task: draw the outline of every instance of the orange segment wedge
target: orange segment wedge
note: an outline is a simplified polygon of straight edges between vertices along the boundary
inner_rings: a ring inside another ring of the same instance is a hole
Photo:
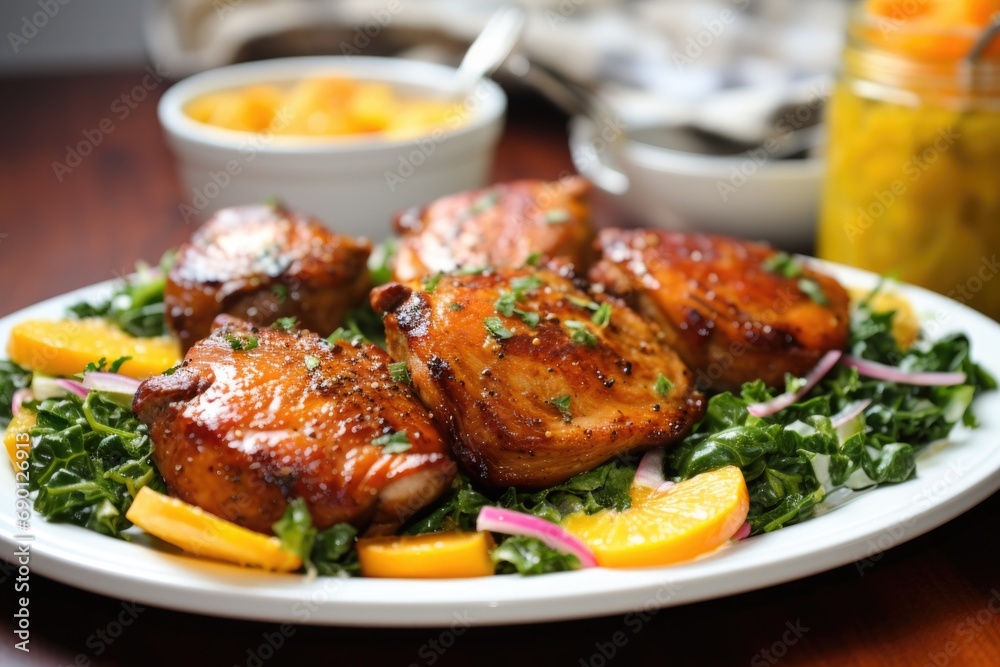
[[[358,557],[363,575],[367,577],[412,578],[456,578],[490,576],[494,573],[494,567],[488,552],[495,546],[491,537],[487,532],[445,532],[415,536],[397,536],[362,539],[357,544]]]
[[[605,510],[592,515],[574,514],[567,517],[562,524],[564,528],[584,541],[593,551],[600,566],[615,568],[659,566],[691,559],[713,550],[731,538],[744,523],[749,509],[749,494],[741,471],[732,465],[695,476],[661,493],[642,487],[632,487],[632,507],[624,511]]]
[[[209,557],[228,562],[282,572],[298,571],[302,564],[300,557],[283,549],[279,539],[258,533],[210,514],[200,508],[157,492],[144,486],[135,498],[126,516],[128,520],[148,532],[194,555]]]
[[[170,337],[142,338],[132,337],[105,320],[98,318],[77,320],[32,320],[19,323],[13,328],[8,345],[8,354],[15,363],[35,371],[56,376],[67,376],[82,372],[88,363],[99,361],[103,357],[110,363],[126,355],[133,358],[122,365],[119,373],[140,380],[162,373],[181,361],[181,353],[178,341]]]
[[[898,292],[886,291],[879,291],[869,301],[869,308],[876,313],[895,312],[892,325],[892,335],[902,349],[907,349],[913,345],[919,336],[921,328],[921,320],[910,300]],[[856,287],[848,289],[852,304],[856,304],[868,297],[870,290]]]
[[[37,414],[23,409],[11,419],[3,435],[4,444],[12,465],[16,471],[22,470],[22,463],[26,462],[31,443],[29,432],[36,425]]]

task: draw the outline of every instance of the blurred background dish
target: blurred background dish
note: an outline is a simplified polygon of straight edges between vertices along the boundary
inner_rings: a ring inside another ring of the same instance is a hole
[[[775,130],[775,111],[794,105],[808,86],[812,99],[826,99],[839,57],[847,6],[843,0],[816,0],[806,3],[783,0],[599,0],[532,0],[522,3],[529,15],[517,53],[496,76],[508,90],[535,89],[572,114],[579,113],[560,92],[533,75],[539,66],[604,101],[619,126],[700,125],[736,138],[744,145],[728,160],[683,159],[684,146],[672,145],[672,159],[643,150],[605,156],[609,162],[630,156],[622,167],[635,182],[628,197],[613,196],[635,223],[693,229],[727,230],[809,251],[814,235],[819,185],[819,159],[812,157],[781,165],[771,151],[766,166],[752,155],[738,156],[762,144]],[[499,5],[495,0],[429,0],[419,3],[372,3],[364,1],[310,2],[299,0],[258,0],[252,3],[215,0],[152,1],[145,20],[149,52],[176,72],[189,72],[240,61],[292,55],[339,54],[352,59],[359,54],[411,58],[453,65]],[[730,197],[719,193],[715,181],[739,183],[750,168],[754,175]],[[809,125],[820,122],[820,106],[809,108]],[[755,165],[739,172],[740,164],[749,159]]]
[[[622,138],[608,142],[602,138],[602,129],[589,118],[577,117],[570,124],[570,146],[576,168],[608,194],[634,219],[644,224],[675,231],[696,231],[767,240],[782,248],[807,251],[814,232],[812,222],[819,199],[823,162],[820,156],[802,153],[798,159],[773,160],[764,145],[740,154],[717,155],[678,149],[641,141],[647,134],[668,135],[662,126],[635,128]],[[691,139],[678,132],[670,138],[678,144]]]

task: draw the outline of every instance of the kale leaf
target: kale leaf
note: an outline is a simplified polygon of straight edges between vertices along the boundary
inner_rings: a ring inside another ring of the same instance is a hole
[[[173,253],[166,253],[163,258],[158,269],[152,269],[143,263],[137,264],[137,272],[123,280],[115,289],[107,300],[99,303],[80,302],[69,307],[69,312],[79,318],[100,317],[108,320],[125,332],[136,337],[150,337],[166,335],[168,332],[165,320],[164,292],[166,285],[166,275],[173,261]]]
[[[576,556],[559,552],[549,547],[536,538],[517,536],[513,536],[506,539],[489,553],[496,567],[496,574],[508,574],[535,575],[579,569],[580,563]]]
[[[12,417],[12,403],[14,393],[20,389],[30,386],[32,379],[32,372],[19,366],[11,361],[0,360],[0,430],[6,427]]]
[[[739,396],[727,392],[711,397],[704,417],[680,444],[668,452],[667,472],[678,481],[731,464],[742,468],[752,500],[748,518],[753,534],[768,532],[813,516],[816,505],[837,488],[857,490],[879,484],[905,481],[915,474],[917,452],[927,444],[947,437],[958,422],[975,426],[971,405],[974,396],[997,387],[995,379],[971,361],[969,341],[963,334],[953,334],[931,343],[924,340],[905,350],[900,348],[891,332],[894,313],[872,312],[864,301],[853,313],[849,346],[850,353],[909,371],[963,371],[968,383],[960,386],[920,387],[861,377],[855,369],[840,365],[799,402],[767,418],[751,417],[746,406],[773,396],[760,380],[745,384]],[[837,432],[830,418],[853,402],[864,399],[872,401],[850,432]]]
[[[536,492],[523,492],[511,487],[498,495],[488,495],[473,486],[469,479],[460,475],[455,480],[450,491],[436,503],[431,511],[419,517],[404,528],[403,533],[413,535],[451,530],[475,531],[476,519],[482,506],[491,505],[527,513],[557,523],[569,514],[582,511],[591,514],[607,508],[622,510],[628,508],[631,503],[629,492],[635,473],[635,463],[629,459],[616,458],[596,468],[580,474],[558,485]]]
[[[357,530],[348,523],[339,523],[321,531],[315,527],[305,499],[297,498],[289,502],[283,517],[273,525],[273,529],[285,549],[297,554],[302,558],[304,567],[308,573],[324,576],[357,576],[361,572],[354,546]]]
[[[135,496],[144,485],[164,493],[165,485],[152,460],[153,446],[146,426],[137,420],[130,410],[103,393],[93,391],[83,400],[73,395],[47,399],[37,404],[37,423],[31,430],[32,448],[29,457],[29,490],[38,492],[34,504],[34,510],[49,521],[73,523],[115,537],[124,537],[122,532],[132,526],[125,516]]]
[[[623,510],[632,504],[629,492],[635,473],[635,461],[616,458],[590,471],[578,475],[561,484],[537,492],[520,492],[512,487],[492,497],[474,487],[466,477],[460,476],[453,482],[451,490],[431,510],[405,527],[402,533],[412,535],[452,530],[471,531],[476,530],[476,519],[482,507],[488,505],[501,507],[531,514],[558,524],[566,515],[577,512],[595,513],[608,508]],[[506,537],[490,554],[500,574],[516,572],[527,575],[576,569],[580,566],[577,558],[554,550],[534,538],[519,537]]]

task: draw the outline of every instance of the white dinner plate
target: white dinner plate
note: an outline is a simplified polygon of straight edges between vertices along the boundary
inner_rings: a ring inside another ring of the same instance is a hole
[[[71,525],[50,524],[35,515],[30,524],[30,571],[92,592],[167,608],[228,617],[299,623],[359,626],[428,626],[509,624],[607,615],[683,604],[771,586],[854,562],[863,570],[873,555],[920,535],[967,511],[1000,488],[1000,391],[982,395],[974,405],[982,426],[975,430],[958,429],[946,445],[929,447],[919,457],[916,479],[876,489],[828,513],[797,525],[731,545],[700,560],[673,567],[629,570],[594,569],[532,577],[504,576],[459,580],[308,579],[304,576],[273,574],[186,557],[138,534],[133,542],[117,540]],[[951,331],[964,332],[971,337],[974,359],[1000,378],[1000,324],[957,303],[919,288],[902,287],[937,337]],[[28,318],[61,317],[68,305],[82,299],[97,299],[109,292],[109,282],[51,299],[0,320],[0,341],[7,341],[12,324]],[[10,469],[0,470],[0,540],[5,558],[10,559],[17,542],[14,517],[15,487]],[[840,267],[827,267],[847,285],[873,286],[874,275]]]

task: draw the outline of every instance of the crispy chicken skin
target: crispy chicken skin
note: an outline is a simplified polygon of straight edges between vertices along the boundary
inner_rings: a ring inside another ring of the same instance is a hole
[[[443,275],[430,293],[417,284],[390,283],[372,293],[372,307],[383,313],[390,353],[396,360],[406,360],[415,391],[450,433],[454,453],[470,477],[489,486],[547,487],[590,469],[620,453],[648,448],[680,439],[705,410],[702,396],[694,391],[691,374],[674,352],[658,342],[653,328],[621,302],[600,300],[613,305],[606,327],[592,322],[594,302],[567,277],[549,269],[505,269],[481,275]],[[503,315],[496,303],[504,292],[521,295],[509,317]],[[534,314],[541,318],[534,328],[521,319]],[[541,281],[536,288],[524,288],[524,279]],[[505,334],[494,326],[498,323],[512,335]]]
[[[345,311],[363,301],[371,285],[366,262],[371,250],[369,242],[334,234],[319,222],[278,206],[254,205],[221,210],[208,220],[178,252],[174,265],[169,272],[165,295],[167,323],[186,349],[209,334],[214,317],[222,313],[244,318],[259,326],[267,325],[282,317],[295,316],[304,328],[327,334],[341,325]]]
[[[698,389],[738,390],[743,383],[760,378],[770,386],[783,386],[786,372],[798,377],[805,375],[826,351],[843,348],[848,337],[849,297],[838,281],[795,261],[782,267],[775,259],[778,252],[766,245],[717,236],[671,233],[662,231],[606,229],[599,234],[596,245],[602,257],[590,272],[590,279],[608,292],[623,297],[641,313],[660,326],[668,341],[694,370]]]
[[[590,189],[589,184],[578,176],[554,182],[524,180],[501,184],[440,199],[421,209],[413,209],[398,216],[395,224],[402,237],[398,245],[394,268],[394,279],[403,282],[440,272],[449,272],[461,267],[520,266],[535,252],[546,258],[564,257],[583,270],[589,263],[593,235],[586,196]]]
[[[392,382],[387,366],[392,361],[384,351],[370,344],[330,343],[310,332],[289,333],[252,327],[249,323],[220,315],[212,335],[195,344],[174,374],[153,377],[141,383],[132,408],[149,429],[156,447],[154,457],[172,495],[251,529],[267,534],[285,510],[288,499],[305,498],[317,527],[322,528],[347,521],[362,529],[370,524],[369,534],[388,533],[446,489],[457,471],[438,427],[407,386]],[[411,448],[394,454],[372,441],[382,436],[405,431]]]

